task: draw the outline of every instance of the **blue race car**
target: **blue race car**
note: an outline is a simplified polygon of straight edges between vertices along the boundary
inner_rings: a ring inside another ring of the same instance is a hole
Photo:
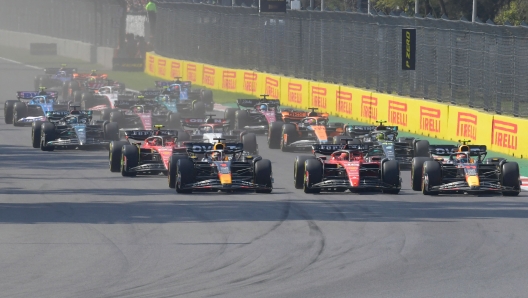
[[[53,87],[63,87],[65,82],[69,82],[73,80],[74,75],[77,71],[77,68],[66,68],[64,63],[61,68],[48,68],[44,69],[45,75],[38,75],[35,77],[34,84],[35,90],[39,90],[39,87],[44,87],[48,88]]]
[[[29,91],[18,91],[17,96],[18,100],[9,100],[5,102],[4,112],[5,124],[12,124],[15,126],[23,126],[30,125],[36,121],[46,121],[46,112],[61,110],[68,110],[68,105],[64,104],[58,104],[57,101],[58,92],[54,91],[45,92]],[[30,100],[26,102],[21,100]]]
[[[181,81],[180,78],[177,78],[173,81],[155,81],[156,88],[160,88],[165,89],[163,93],[167,93],[167,91],[173,96],[177,98],[180,102],[191,101],[195,101],[203,103],[205,105],[205,109],[209,111],[213,111],[214,106],[212,90],[202,89],[192,89],[192,82],[188,81]]]

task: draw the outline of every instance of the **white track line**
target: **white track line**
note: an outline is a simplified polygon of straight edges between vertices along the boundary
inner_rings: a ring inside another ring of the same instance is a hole
[[[1,57],[0,58],[0,59],[13,63],[18,64],[31,68],[40,70],[43,69],[43,68],[27,64],[25,64],[21,62],[5,58]]]

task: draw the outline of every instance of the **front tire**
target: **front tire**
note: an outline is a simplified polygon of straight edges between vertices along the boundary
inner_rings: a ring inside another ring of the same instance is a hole
[[[44,123],[41,121],[36,121],[32,123],[32,144],[33,148],[40,148],[41,136],[42,124]]]
[[[305,162],[310,159],[315,159],[315,157],[313,156],[308,156],[304,155],[306,156],[298,156],[295,158],[294,167],[294,185],[296,189],[303,189],[304,181],[305,166]]]
[[[303,189],[305,193],[310,193],[314,194],[316,193],[320,193],[321,189],[319,188],[312,188],[313,185],[322,182],[323,176],[323,168],[321,163],[316,159],[308,159],[305,163],[304,181],[303,185]]]
[[[503,196],[518,196],[520,192],[520,177],[519,166],[517,162],[507,162],[502,164],[502,168],[501,170],[502,174],[501,181],[502,186],[511,187],[515,189],[511,191],[502,191]]]
[[[244,151],[248,152],[253,155],[258,154],[258,148],[256,136],[254,133],[246,133],[248,134],[244,134],[242,138],[243,148]]]
[[[266,159],[262,159],[255,163],[254,174],[254,180],[256,184],[265,186],[267,188],[260,189],[256,188],[256,193],[272,193],[272,168],[271,161]]]
[[[128,145],[128,142],[122,141],[113,141],[110,143],[109,150],[109,164],[110,172],[120,172],[121,169],[122,149],[123,146]]]
[[[40,147],[42,151],[52,151],[54,150],[54,146],[49,146],[48,144],[47,146],[48,142],[55,140],[55,125],[52,123],[46,122],[42,124],[41,129],[41,140]]]
[[[136,172],[132,172],[131,169],[138,166],[139,160],[139,152],[136,146],[132,145],[126,145],[122,147],[121,171],[122,176],[125,177],[134,177],[138,174]]]
[[[194,164],[192,160],[188,159],[179,159],[177,163],[177,179],[175,187],[177,193],[187,194],[192,193],[192,189],[184,189],[183,186],[193,183],[194,179]]]

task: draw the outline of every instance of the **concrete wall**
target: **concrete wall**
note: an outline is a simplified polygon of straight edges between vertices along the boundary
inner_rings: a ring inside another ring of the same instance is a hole
[[[112,65],[113,49],[105,47],[95,47],[88,43],[45,36],[29,33],[0,30],[0,44],[5,46],[30,50],[30,43],[57,43],[58,55],[82,60],[88,62],[101,64],[106,68],[111,69]]]

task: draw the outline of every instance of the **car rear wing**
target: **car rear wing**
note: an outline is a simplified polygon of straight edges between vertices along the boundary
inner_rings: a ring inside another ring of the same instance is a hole
[[[210,124],[228,124],[228,120],[226,119],[211,119],[195,118],[185,118],[180,120],[183,126],[188,127],[193,127],[191,128],[199,127],[200,125],[209,123]],[[211,123],[211,120],[215,121]]]
[[[182,81],[178,83],[177,83],[174,81],[155,81],[155,87],[160,88],[167,87],[173,84],[178,84],[182,86],[183,87],[190,88],[192,84],[192,82],[190,81]]]
[[[362,133],[365,132],[365,133],[376,130],[377,126],[367,125],[347,125],[346,124],[345,129],[350,128],[352,128],[353,131],[358,133]],[[398,126],[385,126],[386,130],[397,131],[398,131]]]
[[[458,149],[459,149],[457,145],[430,145],[429,148],[430,153],[434,155],[447,156],[458,153]],[[470,149],[470,155],[473,156],[478,156],[482,153],[483,153],[487,152],[487,148],[486,145],[469,145]]]
[[[39,92],[37,91],[17,91],[17,98],[20,99],[32,99],[37,96]],[[57,98],[58,96],[58,92],[56,91],[47,91],[47,96],[49,96],[53,98]]]
[[[210,152],[215,149],[214,148],[214,144],[210,143],[200,143],[187,142],[185,143],[186,149],[186,151],[190,153],[201,154]],[[227,153],[234,153],[243,152],[243,143],[225,143],[224,146],[224,151]]]
[[[178,135],[178,131],[176,130],[126,130],[124,133],[126,138],[129,139],[144,141],[147,138],[156,134],[156,135],[161,136],[173,136],[177,137]]]
[[[154,98],[160,95],[161,94],[160,90],[142,90],[144,91],[140,91],[140,94],[146,98]]]
[[[364,151],[368,150],[370,146],[362,144],[340,144],[342,145],[336,144],[327,145],[319,144],[315,144],[317,145],[312,145],[312,149],[313,153],[318,153],[324,155],[330,155],[335,152],[339,150],[355,150]]]
[[[60,71],[65,71],[66,73],[71,75],[72,74],[77,72],[77,68],[45,68],[44,71],[45,74],[49,74],[51,75],[56,74]]]
[[[266,104],[277,107],[280,106],[280,100],[278,99],[237,99],[237,105],[243,107],[253,107],[259,104]]]

